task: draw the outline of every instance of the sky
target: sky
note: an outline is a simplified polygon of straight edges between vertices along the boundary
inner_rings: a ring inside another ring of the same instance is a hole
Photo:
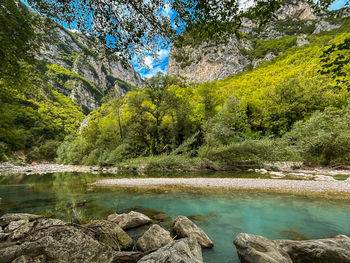
[[[144,58],[144,64],[147,66],[140,65],[137,60],[137,57],[134,56],[131,62],[133,65],[136,71],[140,74],[143,79],[146,79],[151,77],[155,75],[159,72],[166,74],[167,70],[168,61],[169,61],[170,50],[171,46],[167,46],[167,47],[160,48],[160,49],[157,53],[157,58],[152,56],[153,55],[149,55]],[[173,10],[171,9],[170,5],[166,5],[166,7],[162,10],[161,11],[164,16],[169,18],[169,20],[173,18],[175,14]]]
[[[138,63],[136,57],[133,58],[132,63],[136,71],[140,74],[143,79],[149,78],[155,75],[159,72],[166,73],[167,71],[167,67],[169,59],[170,51],[170,47],[161,49],[158,53],[158,60],[150,55],[146,56],[144,62],[148,68],[144,67]],[[337,0],[331,5],[330,10],[335,10],[344,7],[346,0]],[[240,0],[242,6],[246,7],[250,7],[252,4],[252,0]],[[167,16],[171,18],[173,14],[169,6],[166,10],[163,10]]]

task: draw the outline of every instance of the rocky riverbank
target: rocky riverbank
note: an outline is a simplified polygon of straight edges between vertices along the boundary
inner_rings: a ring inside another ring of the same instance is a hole
[[[103,263],[107,262],[130,263],[164,263],[168,262],[199,263],[203,262],[201,247],[214,247],[213,243],[207,235],[190,220],[186,217],[180,216],[175,219],[171,228],[171,232],[156,224],[152,224],[152,219],[145,215],[131,210],[128,214],[112,214],[105,220],[94,220],[87,224],[83,225],[68,223],[58,219],[54,219],[30,214],[5,214],[0,219],[0,263],[11,262],[84,262]],[[137,240],[133,240],[125,231],[132,228],[140,228],[141,233]]]
[[[305,166],[301,163],[291,162],[276,162],[274,163],[265,163],[262,168],[256,169],[251,169],[247,170],[250,171],[262,174],[268,174],[275,178],[296,177],[300,179],[305,179],[319,181],[334,181],[334,176],[343,176],[345,179],[350,176],[350,167],[338,167],[334,168],[326,167],[309,167]],[[147,171],[141,168],[139,169],[128,169],[116,167],[101,167],[95,166],[73,165],[67,165],[51,163],[23,165],[17,165],[7,162],[3,163],[0,163],[0,175],[15,174],[40,174],[60,172],[71,172],[94,173],[105,173],[116,174],[124,172],[137,172],[141,173],[154,172],[158,171]],[[207,172],[212,170],[204,169],[200,170],[196,169],[192,172]],[[176,170],[172,172],[180,172]]]
[[[0,219],[0,263],[39,262],[53,262],[134,263],[203,263],[202,248],[210,248],[215,245],[206,234],[188,218],[183,216],[178,217],[171,223],[170,232],[154,222],[150,217],[135,211],[124,214],[110,214],[106,220],[95,220],[83,225],[65,222],[61,220],[30,214],[5,214]],[[270,240],[265,237],[242,233],[237,235],[234,241],[240,261],[246,263],[291,263],[295,262],[304,263],[350,263],[350,238],[344,235],[340,235],[330,238],[315,240]],[[138,228],[141,232],[135,240],[125,232],[132,228]]]

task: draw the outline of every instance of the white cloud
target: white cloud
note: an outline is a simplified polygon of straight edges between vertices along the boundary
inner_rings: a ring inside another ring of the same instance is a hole
[[[165,74],[166,74],[166,71],[162,69],[162,66],[160,65],[158,66],[157,66],[148,71],[147,73],[143,75],[143,78],[146,79],[150,78],[154,76],[159,72],[161,72]]]
[[[173,13],[172,8],[171,10],[171,5],[170,3],[166,3],[164,7],[161,12],[162,15],[170,19]]]
[[[144,64],[149,68],[151,69],[152,67],[153,69],[154,59],[152,56],[146,56],[144,60]]]
[[[170,51],[169,47],[168,49],[161,49],[161,50],[157,52],[158,58],[158,59],[160,62],[167,58],[168,56],[169,58]]]

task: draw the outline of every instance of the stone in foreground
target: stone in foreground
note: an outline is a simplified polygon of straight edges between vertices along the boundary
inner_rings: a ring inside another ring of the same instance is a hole
[[[168,262],[177,263],[203,263],[201,248],[196,239],[192,238],[184,238],[186,239],[181,239],[173,242],[144,257],[137,263],[170,263]]]
[[[241,233],[234,239],[234,244],[236,247],[238,256],[241,262],[248,263],[293,263],[287,252],[280,248],[275,242],[270,240],[265,237]]]
[[[167,231],[158,225],[156,224],[150,227],[138,240],[136,244],[136,245],[139,250],[144,252],[153,250],[158,249],[168,244],[173,242],[173,240],[171,236],[169,231]]]
[[[270,240],[264,237],[241,233],[235,238],[234,243],[237,249],[237,253],[241,261],[245,263],[297,263],[350,263],[350,238],[343,235],[339,235],[331,238],[312,240],[295,241],[289,240]]]
[[[175,220],[173,224],[173,229],[180,238],[190,237],[191,238],[195,238],[202,247],[206,248],[210,248],[214,246],[213,242],[211,240],[206,234],[206,233],[190,220],[187,217],[183,216],[178,216]]]
[[[9,262],[79,262],[104,263],[113,262],[115,255],[115,251],[111,248],[99,242],[86,234],[79,228],[69,225],[62,221],[57,219],[53,219],[18,215],[14,214],[7,214],[0,218],[8,234],[5,238],[4,242],[0,246],[0,263]]]
[[[110,221],[104,220],[95,220],[84,226],[93,230],[98,230],[95,232],[89,231],[89,234],[95,239],[111,247],[116,250],[128,250],[132,248],[134,243],[127,233],[125,233],[123,229],[117,224]]]
[[[127,214],[112,214],[108,216],[107,220],[118,224],[122,229],[127,229],[134,228],[151,223],[151,219],[145,215],[138,212],[132,211]]]
[[[330,238],[314,240],[295,241],[287,240],[276,240],[276,243],[288,253],[293,262],[310,263],[350,263],[350,237],[343,235],[337,235],[337,236]]]

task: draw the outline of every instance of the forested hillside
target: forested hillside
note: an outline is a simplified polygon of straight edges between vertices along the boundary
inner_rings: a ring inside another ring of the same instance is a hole
[[[14,156],[28,162],[35,160],[54,160],[57,148],[66,135],[76,132],[86,114],[100,106],[105,98],[113,97],[117,94],[121,95],[144,84],[140,77],[129,64],[124,68],[122,64],[109,54],[90,37],[66,29],[50,20],[40,17],[19,1],[5,0],[0,6],[1,41],[0,54],[2,59],[0,69],[0,160],[9,160]],[[16,39],[17,31],[21,32],[21,37]],[[28,54],[28,50],[34,51]]]
[[[259,40],[255,48],[244,51],[250,56],[259,57],[275,49],[281,54],[270,61],[261,63],[259,67],[222,80],[209,83],[195,84],[186,83],[174,77],[157,76],[151,79],[144,89],[128,93],[124,98],[110,101],[92,113],[89,125],[78,134],[69,136],[59,148],[59,162],[79,164],[120,165],[125,168],[141,167],[149,169],[182,169],[199,168],[228,169],[241,165],[256,164],[263,161],[293,160],[319,164],[348,164],[350,155],[349,92],[349,55],[350,24],[349,19],[343,18],[341,28],[306,36],[307,42],[300,46],[296,45],[297,36],[287,36],[279,39]]]

